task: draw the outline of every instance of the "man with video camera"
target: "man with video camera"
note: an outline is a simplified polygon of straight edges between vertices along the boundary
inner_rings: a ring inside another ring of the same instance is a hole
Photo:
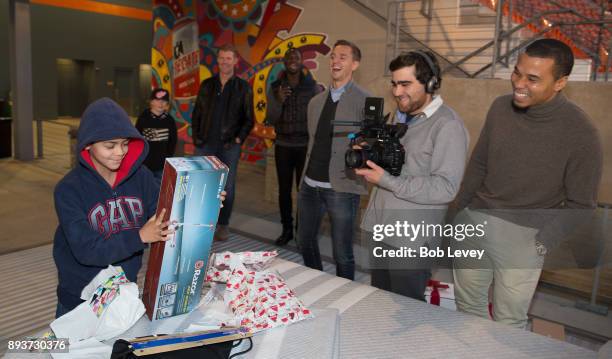
[[[430,52],[412,51],[399,56],[390,63],[392,92],[397,105],[397,111],[390,123],[406,123],[406,133],[399,139],[405,150],[405,160],[399,175],[393,175],[371,160],[365,163],[366,167],[355,170],[356,174],[362,176],[374,186],[361,226],[370,242],[388,249],[398,248],[398,238],[388,238],[379,243],[373,236],[375,226],[393,224],[399,221],[420,224],[442,224],[448,205],[458,192],[465,167],[469,138],[462,120],[453,110],[444,104],[442,98],[434,93],[441,85],[440,70],[436,59]],[[372,258],[372,286],[424,301],[424,291],[431,274],[430,267],[421,264],[418,258],[400,258],[393,267],[386,258]],[[402,240],[414,248],[430,245],[428,238],[422,237]]]

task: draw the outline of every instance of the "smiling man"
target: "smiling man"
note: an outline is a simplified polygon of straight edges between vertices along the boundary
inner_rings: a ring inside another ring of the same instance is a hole
[[[267,97],[268,101],[266,119],[267,123],[274,126],[276,136],[275,143],[275,161],[278,181],[279,203],[283,231],[276,241],[277,245],[282,246],[288,243],[293,237],[292,192],[294,177],[298,189],[304,166],[308,143],[307,114],[307,107],[311,98],[319,92],[319,88],[308,69],[302,65],[302,55],[299,49],[291,47],[285,52],[284,63],[285,70],[279,74],[278,79],[272,83]]]
[[[519,57],[511,77],[513,93],[496,99],[490,107],[485,123],[471,157],[456,204],[458,213],[455,223],[487,223],[485,239],[455,244],[466,249],[476,246],[485,249],[484,261],[475,265],[457,259],[454,263],[455,292],[457,309],[488,318],[489,288],[493,282],[493,320],[521,328],[527,325],[527,312],[539,279],[545,254],[559,244],[573,218],[594,208],[602,170],[602,151],[598,132],[584,111],[566,98],[562,91],[566,85],[574,63],[572,49],[558,40],[544,39],[532,42]]]
[[[363,108],[369,93],[353,82],[353,72],[358,69],[361,59],[361,50],[354,44],[345,40],[339,40],[334,44],[330,58],[331,87],[312,98],[308,106],[307,118],[309,138],[306,159],[305,170],[298,197],[298,238],[305,264],[311,268],[322,270],[322,265],[318,242],[318,233],[323,215],[327,212],[330,218],[333,255],[336,265],[336,275],[349,279],[354,279],[355,263],[353,252],[353,243],[355,222],[359,207],[360,194],[367,194],[366,183],[345,166],[344,155],[350,143],[346,133],[359,131],[359,126],[334,125],[333,121],[342,121],[361,122],[364,118]]]
[[[407,131],[400,140],[405,149],[405,161],[399,176],[393,176],[371,161],[366,161],[369,168],[357,169],[356,173],[375,185],[360,227],[368,233],[373,233],[376,226],[392,224],[401,221],[417,224],[424,220],[428,226],[443,223],[448,204],[453,201],[459,189],[466,162],[468,146],[468,135],[461,118],[453,110],[443,103],[441,96],[436,94],[441,84],[440,71],[437,61],[431,52],[413,51],[399,56],[390,63],[392,93],[397,105],[397,110],[394,122],[407,123]],[[383,259],[370,259],[373,286],[424,301],[424,290],[431,275],[428,260],[402,260],[397,263]],[[417,240],[412,239],[388,238],[375,245],[387,249],[408,247],[417,251],[428,246],[433,250],[437,250],[435,238],[422,237]]]
[[[220,47],[217,57],[218,73],[202,81],[192,114],[192,135],[195,155],[204,156],[216,156],[230,168],[225,188],[227,197],[223,207],[220,212],[216,231],[214,236],[215,240],[222,241],[229,238],[229,231],[228,227],[232,211],[235,194],[236,175],[241,152],[241,147],[254,125],[254,118],[252,102],[252,92],[249,83],[235,75],[235,69],[239,61],[239,54],[235,47],[229,43]]]

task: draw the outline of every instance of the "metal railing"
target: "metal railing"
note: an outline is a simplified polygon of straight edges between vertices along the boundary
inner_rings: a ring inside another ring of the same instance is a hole
[[[475,1],[463,7],[467,2],[460,2],[458,16],[456,7],[434,7],[432,0],[400,0],[388,2],[386,40],[387,46],[386,63],[402,51],[422,47],[433,49],[439,59],[442,73],[465,77],[477,77],[489,69],[491,77],[495,77],[497,63],[508,67],[512,57],[534,40],[544,36],[561,37],[576,49],[591,58],[593,63],[592,80],[596,80],[601,66],[605,62],[605,82],[610,78],[609,72],[612,65],[612,57],[604,54],[612,54],[612,38],[609,34],[612,23],[612,19],[606,17],[602,6],[599,18],[593,18],[553,1],[548,2],[547,6],[556,8],[544,11],[525,5],[534,3],[521,0],[495,0],[495,22],[491,22],[492,15],[481,15],[479,10],[471,9],[477,14],[463,15],[464,9],[477,8],[488,1]],[[447,30],[444,24],[454,21],[462,26],[462,16],[473,17],[469,25],[491,24],[495,30],[491,39],[482,43],[482,37],[462,38],[463,43],[471,42],[474,47],[455,61],[449,60],[451,53],[460,53],[462,49],[457,50],[450,38],[452,30]],[[584,41],[581,36],[589,27],[596,26],[600,29],[595,43]],[[436,51],[436,46],[428,39],[433,33],[444,37],[445,44],[449,49],[446,54],[441,48]],[[411,29],[411,22],[427,23],[426,28],[419,33]],[[490,61],[478,63],[476,57],[488,56],[488,52],[492,53]],[[528,28],[533,32],[532,36],[521,36],[519,31]],[[421,1],[419,12],[414,10],[414,5],[409,10],[407,5]],[[531,16],[524,19],[517,13],[522,10]],[[483,64],[476,69],[468,70],[464,67],[469,63],[474,67]],[[608,44],[603,44],[608,36]]]
[[[605,17],[604,7],[602,6],[599,18],[590,17],[574,9],[566,7],[555,1],[548,1],[549,4],[557,9],[543,11],[539,8],[534,7],[534,3],[521,0],[499,0],[495,3],[496,19],[495,38],[486,47],[493,47],[493,55],[491,63],[474,73],[474,77],[491,67],[491,77],[495,76],[495,67],[491,64],[497,64],[501,58],[507,59],[512,54],[517,52],[534,40],[553,32],[557,32],[554,36],[566,42],[578,51],[582,52],[592,59],[593,67],[591,79],[596,81],[602,61],[601,51],[605,51],[608,55],[612,50],[612,36],[609,36],[612,20]],[[524,41],[519,45],[511,49],[507,47],[505,55],[501,55],[497,44],[508,39],[510,35],[528,26],[534,32],[533,36]],[[516,11],[524,10],[527,15],[532,14],[529,18],[522,21],[522,23],[504,31],[499,21],[504,11],[510,20],[515,15],[517,15]],[[593,43],[585,40],[584,31],[587,26],[598,26],[599,30],[597,41]],[[604,79],[608,81],[611,62],[611,57],[607,57]],[[603,33],[606,32],[610,38],[607,50],[603,49]]]
[[[437,57],[443,74],[451,74],[458,77],[473,77],[471,72],[460,66],[493,46],[492,42],[480,49],[472,50],[478,44],[483,42],[482,36],[476,36],[472,38],[462,38],[459,42],[472,44],[468,49],[459,45],[455,45],[450,37],[452,30],[445,28],[449,23],[454,25],[460,21],[461,16],[457,17],[457,6],[447,7],[434,6],[434,2],[430,0],[401,0],[389,2],[387,10],[387,33],[386,38],[387,48],[386,63],[401,52],[418,48],[424,48],[433,52]],[[437,47],[430,38],[437,35],[443,37],[444,45],[450,50],[445,53],[443,49]],[[487,18],[479,19],[475,16],[471,16],[472,20],[469,25],[491,24]],[[461,56],[460,60],[453,61],[449,57],[456,57]],[[420,9],[415,12],[415,6],[420,4]],[[409,37],[412,41],[404,41]],[[414,45],[415,39],[419,44]],[[425,29],[422,25],[425,20]],[[510,18],[507,23],[512,23]],[[415,31],[415,27],[421,30]]]
[[[433,0],[418,0],[392,1],[387,3],[386,13],[380,12],[371,7],[363,1],[357,0],[346,1],[356,5],[377,20],[384,21],[387,28],[385,44],[386,45],[384,74],[387,76],[390,74],[386,65],[395,57],[399,54],[399,50],[410,49],[426,49],[432,52],[436,57],[439,63],[444,66],[452,62],[434,49],[430,48],[426,43],[414,37],[405,29],[397,26],[398,22],[394,6],[394,4],[404,2],[417,2],[422,1],[421,14],[426,17],[430,17],[433,12]],[[460,68],[453,74],[459,77],[466,77],[468,74]],[[403,44],[405,48],[398,49],[393,47],[396,40]]]

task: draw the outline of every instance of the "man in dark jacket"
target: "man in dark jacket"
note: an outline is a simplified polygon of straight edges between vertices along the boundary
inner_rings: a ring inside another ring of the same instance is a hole
[[[268,94],[267,122],[274,126],[276,135],[275,148],[275,155],[279,195],[279,205],[283,230],[281,235],[276,241],[277,245],[282,246],[288,243],[293,237],[292,196],[291,198],[293,177],[295,171],[296,186],[298,188],[304,166],[308,144],[307,107],[310,100],[318,91],[318,87],[309,71],[303,67],[301,52],[296,48],[290,48],[285,54],[284,61],[285,71],[281,72],[278,79],[272,83],[271,88]]]
[[[217,59],[219,70],[218,74],[205,80],[201,84],[192,115],[192,135],[195,148],[195,155],[215,155],[230,168],[225,188],[227,195],[219,217],[215,240],[226,240],[229,236],[228,226],[234,201],[236,173],[241,150],[241,145],[249,134],[253,126],[252,92],[249,85],[246,81],[235,76],[234,70],[238,60],[238,52],[233,46],[228,44],[220,48]]]

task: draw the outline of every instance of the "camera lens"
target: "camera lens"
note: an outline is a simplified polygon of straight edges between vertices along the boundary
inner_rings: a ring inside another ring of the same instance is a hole
[[[363,150],[359,149],[349,149],[345,154],[345,163],[347,167],[352,168],[360,168],[364,166],[366,161],[364,159],[364,155]]]

